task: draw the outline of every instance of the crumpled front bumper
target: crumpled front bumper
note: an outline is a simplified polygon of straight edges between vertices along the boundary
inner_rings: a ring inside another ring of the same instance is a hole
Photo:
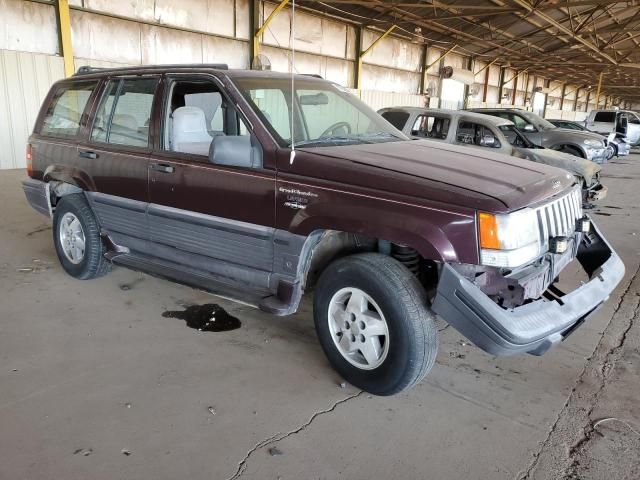
[[[587,148],[585,154],[586,152],[586,158],[597,163],[605,163],[608,159],[607,147],[601,148]]]
[[[451,265],[444,264],[435,298],[432,306],[433,310],[478,347],[494,355],[511,355],[525,352],[541,356],[553,345],[564,339],[604,302],[622,279],[625,271],[622,261],[592,222],[592,231],[580,247],[577,259],[592,279],[559,298],[556,290],[549,300],[544,297],[530,303],[510,309],[501,308],[475,285],[455,270]]]

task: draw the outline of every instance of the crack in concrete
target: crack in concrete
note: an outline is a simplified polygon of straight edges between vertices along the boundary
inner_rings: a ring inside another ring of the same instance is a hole
[[[594,350],[585,363],[581,372],[577,378],[572,389],[560,410],[545,439],[540,445],[538,450],[533,456],[532,460],[526,469],[518,474],[517,480],[529,480],[532,472],[537,465],[544,448],[548,445],[563,416],[567,410],[575,393],[578,386],[581,382],[587,371],[589,366],[595,358],[598,353],[598,348],[602,342],[613,320],[622,306],[624,301],[640,271],[640,264],[635,272],[630,278],[624,290],[619,297],[612,313],[610,321],[604,329],[598,342]],[[633,316],[630,321],[630,325],[626,328],[621,337],[619,345],[613,347],[605,357],[609,359],[609,353],[613,350],[622,346],[628,332],[633,324]],[[595,403],[593,403],[588,415],[590,415],[595,407]],[[568,454],[568,459],[571,458],[572,447]]]
[[[279,432],[258,442],[249,450],[247,452],[243,459],[238,463],[238,467],[236,471],[232,476],[227,478],[227,480],[235,480],[242,476],[247,467],[247,464],[250,458],[257,450],[273,444],[285,439],[302,431],[312,424],[317,417],[333,412],[338,406],[360,396],[366,392],[361,391],[333,403],[331,407],[314,413],[305,423],[295,429],[285,433]]]
[[[583,428],[583,435],[570,449],[568,455],[568,460],[574,459],[569,466],[565,470],[563,478],[574,478],[576,468],[579,466],[579,460],[573,458],[581,453],[581,452],[596,431],[591,416],[597,405],[599,397],[607,386],[607,381],[613,371],[618,359],[618,355],[624,346],[628,333],[634,327],[634,320],[639,318],[640,312],[640,298],[635,306],[632,314],[626,327],[619,337],[618,342],[606,353],[604,362],[600,371],[600,384],[597,391],[593,394],[590,408],[586,414],[588,422]]]

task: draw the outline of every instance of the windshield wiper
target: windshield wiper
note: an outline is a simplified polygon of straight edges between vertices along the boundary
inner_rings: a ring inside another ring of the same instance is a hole
[[[359,138],[390,138],[401,139],[403,138],[390,132],[376,132],[374,133],[368,133],[360,135]]]
[[[298,147],[316,145],[320,145],[334,143],[348,143],[352,142],[363,143],[372,143],[370,142],[363,142],[359,137],[335,136],[328,136],[310,140],[300,141],[293,144],[294,147]]]

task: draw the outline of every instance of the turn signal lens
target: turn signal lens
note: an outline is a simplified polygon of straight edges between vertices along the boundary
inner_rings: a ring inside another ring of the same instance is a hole
[[[32,158],[32,148],[31,144],[27,144],[26,151],[26,159],[27,173],[29,177],[31,177],[33,173]]]
[[[498,236],[498,225],[496,216],[491,214],[480,212],[478,216],[479,220],[479,232],[481,248],[490,249],[499,249],[501,248]]]

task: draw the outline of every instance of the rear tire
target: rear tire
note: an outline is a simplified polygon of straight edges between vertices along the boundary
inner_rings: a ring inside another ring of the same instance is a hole
[[[62,197],[57,203],[53,219],[53,239],[57,255],[64,270],[73,277],[82,280],[96,278],[104,275],[110,271],[111,265],[104,256],[106,249],[100,237],[100,230],[96,219],[83,194],[79,193]]]
[[[317,285],[314,301],[314,321],[321,345],[330,362],[340,375],[356,387],[376,395],[394,395],[417,384],[433,366],[437,352],[437,333],[434,314],[430,310],[425,291],[416,278],[407,268],[393,258],[378,253],[365,253],[350,256],[337,260],[322,273]]]

